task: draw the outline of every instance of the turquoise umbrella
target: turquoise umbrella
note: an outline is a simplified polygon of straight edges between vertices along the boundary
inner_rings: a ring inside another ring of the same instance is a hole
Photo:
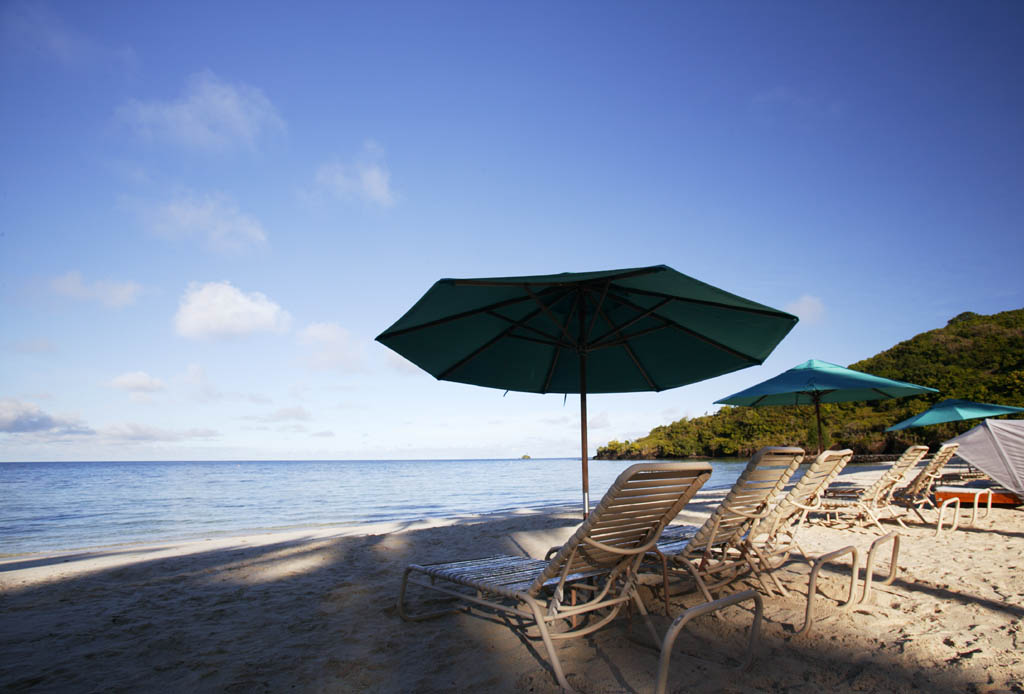
[[[1007,414],[1024,413],[1024,408],[994,404],[982,403],[959,399],[947,399],[933,405],[927,410],[887,428],[886,431],[895,431],[913,427],[919,427],[948,422],[994,417]]]
[[[931,388],[875,376],[816,359],[811,359],[775,377],[720,400],[715,403],[742,406],[764,406],[813,404],[816,410],[819,454],[822,446],[820,403],[828,403],[890,399],[939,391]]]
[[[534,276],[438,280],[407,313],[375,339],[439,379],[507,390],[540,393],[580,393],[584,513],[589,507],[587,459],[586,394],[668,390],[761,363],[797,322],[797,317],[713,287],[663,265],[642,268]]]

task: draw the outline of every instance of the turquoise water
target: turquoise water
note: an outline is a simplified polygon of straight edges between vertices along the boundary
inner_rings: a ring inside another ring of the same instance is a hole
[[[69,462],[0,464],[0,555],[81,548],[123,543],[202,538],[259,531],[402,521],[567,504],[582,504],[580,463],[578,459],[515,460],[157,462]],[[621,461],[590,461],[591,503],[595,503],[628,463]],[[744,462],[713,461],[714,472],[706,488],[730,486],[742,470]]]

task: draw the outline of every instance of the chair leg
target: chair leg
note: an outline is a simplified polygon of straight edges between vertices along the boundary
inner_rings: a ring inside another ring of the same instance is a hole
[[[405,607],[405,595],[410,574],[414,569],[410,565],[404,571],[399,594],[397,601],[397,610],[400,616],[403,621],[422,621],[450,614],[457,613],[466,609],[464,606],[416,615],[410,614]]]
[[[956,530],[958,526],[960,513],[960,499],[955,496],[944,501],[940,508],[937,522],[935,535],[937,536],[941,533],[946,509],[951,505],[955,506],[950,526],[950,530]]]
[[[761,622],[763,614],[763,600],[756,590],[751,589],[693,607],[685,611],[674,620],[666,633],[661,650],[655,694],[664,694],[666,690],[672,649],[680,631],[694,618],[748,600],[753,600],[755,604],[755,612],[744,660],[739,669],[748,669],[753,659],[753,652],[759,639]]]
[[[892,542],[893,546],[890,561],[890,568],[888,576],[882,581],[882,585],[889,585],[894,581],[898,568],[898,558],[900,547],[900,535],[894,531],[878,538],[871,544],[867,558],[863,592],[858,604],[865,604],[870,596],[874,577],[873,566],[877,549],[887,542]]]
[[[638,593],[635,590],[630,592],[632,599],[641,615],[650,634],[656,646],[660,644],[660,639],[648,612],[643,602]]]
[[[544,618],[544,612],[540,604],[533,597],[526,596],[524,600],[530,608],[533,613],[535,621],[537,625],[546,648],[557,680],[560,686],[567,692],[576,692],[566,678],[559,659],[554,647],[554,644]]]
[[[850,583],[847,601],[842,604],[843,609],[852,605],[859,566],[859,552],[857,548],[851,545],[833,551],[821,556],[815,561],[809,578],[807,602],[804,626],[797,632],[797,636],[803,636],[809,633],[813,624],[814,604],[814,598],[816,594],[816,585],[819,572],[827,562],[847,554],[853,554]]]

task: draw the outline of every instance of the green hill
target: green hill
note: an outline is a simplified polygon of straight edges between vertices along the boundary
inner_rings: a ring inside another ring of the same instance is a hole
[[[872,357],[849,365],[853,369],[888,378],[934,387],[941,392],[927,396],[875,402],[822,405],[823,434],[828,447],[849,447],[859,454],[899,452],[915,442],[933,446],[977,424],[978,420],[885,433],[884,428],[922,411],[937,401],[952,397],[1024,407],[1024,308],[988,316],[967,312],[952,318],[945,327],[922,333]],[[816,430],[811,406],[792,407],[724,407],[715,414],[681,420],[654,428],[648,435],[634,441],[612,441],[597,450],[597,458],[659,458],[747,456],[764,445],[797,445],[809,450],[816,450]]]

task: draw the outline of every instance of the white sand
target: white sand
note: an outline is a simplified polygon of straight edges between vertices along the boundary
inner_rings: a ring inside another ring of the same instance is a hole
[[[557,692],[542,645],[524,641],[496,618],[462,614],[416,623],[402,623],[393,607],[404,565],[501,553],[539,555],[571,534],[578,518],[569,508],[475,517],[415,526],[353,529],[264,535],[146,546],[117,547],[63,555],[27,555],[0,560],[0,691],[300,691],[444,691]],[[842,613],[835,608],[843,587],[838,573],[823,572],[820,620],[808,638],[793,635],[803,622],[808,567],[795,563],[779,572],[791,596],[767,598],[763,639],[753,669],[741,674],[724,651],[739,650],[749,613],[734,608],[721,619],[703,618],[677,643],[670,680],[670,691],[1024,692],[1024,632],[1024,512],[1000,508],[976,526],[933,539],[933,531],[918,524],[904,532],[897,582],[878,591],[873,604]],[[592,636],[563,643],[558,649],[571,682],[583,692],[647,692],[653,690],[658,652],[646,646],[641,621],[624,618]],[[821,552],[851,543],[866,548],[877,533],[869,529],[846,531],[813,526],[803,538],[808,549]],[[702,492],[681,521],[700,521],[722,493]],[[656,624],[663,630],[670,620],[656,615]]]

